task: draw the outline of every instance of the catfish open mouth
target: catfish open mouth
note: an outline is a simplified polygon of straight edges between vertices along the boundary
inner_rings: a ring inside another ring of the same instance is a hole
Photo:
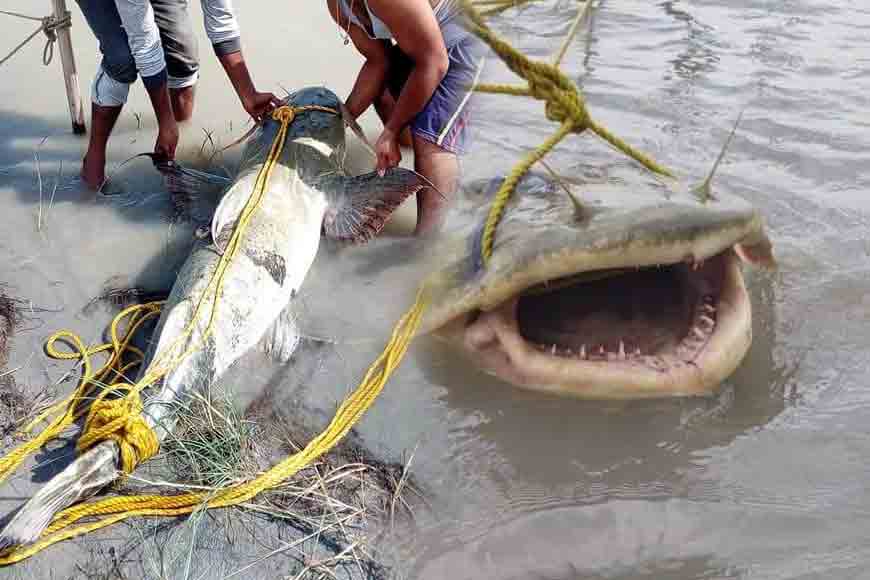
[[[751,344],[751,307],[735,252],[730,248],[700,263],[690,261],[646,267],[586,272],[536,285],[493,309],[465,319],[463,346],[486,370],[506,380],[540,390],[568,391],[582,397],[613,398],[697,394],[710,392],[736,368]]]
[[[541,286],[523,294],[518,300],[516,314],[520,335],[541,350],[556,355],[570,357],[576,356],[582,360],[620,361],[631,360],[657,368],[656,357],[674,357],[686,363],[692,362],[715,330],[718,299],[722,285],[724,258],[720,256],[693,271],[685,264],[639,269],[629,272],[600,272],[602,279],[594,281],[566,281]]]

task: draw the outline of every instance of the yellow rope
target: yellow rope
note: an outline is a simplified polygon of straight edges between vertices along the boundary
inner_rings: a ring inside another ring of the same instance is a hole
[[[495,196],[483,230],[481,244],[481,262],[485,267],[492,252],[496,227],[516,186],[527,171],[570,133],[581,133],[588,129],[619,150],[637,161],[650,170],[664,175],[673,176],[670,172],[614,135],[590,117],[583,98],[575,85],[561,71],[558,65],[564,53],[568,40],[576,32],[578,23],[586,14],[589,0],[579,14],[569,33],[569,37],[558,52],[552,63],[532,61],[494,34],[484,22],[481,14],[475,9],[474,4],[480,5],[481,1],[460,0],[468,18],[471,30],[486,43],[504,61],[508,68],[527,82],[527,86],[499,84],[478,84],[472,88],[478,92],[531,97],[545,101],[545,114],[548,119],[560,123],[559,130],[514,167],[510,175],[504,181]],[[512,3],[508,0],[483,1],[487,4],[498,4],[509,8]]]
[[[6,478],[32,453],[57,436],[86,412],[90,401],[104,401],[108,395],[122,392],[124,385],[114,385],[108,388],[102,387],[124,376],[132,367],[138,365],[142,358],[142,352],[128,344],[134,333],[145,321],[158,315],[161,302],[157,302],[128,308],[119,314],[112,323],[110,334],[111,342],[89,350],[75,334],[65,331],[57,332],[49,338],[46,347],[48,354],[54,358],[68,360],[80,360],[84,367],[81,380],[75,391],[66,399],[46,410],[24,428],[24,433],[30,433],[37,425],[55,416],[39,434],[0,459],[0,481]],[[96,372],[92,370],[91,356],[106,351],[112,352],[105,364]],[[59,341],[69,342],[74,348],[74,352],[63,352],[56,348]],[[122,356],[126,353],[131,353],[137,358],[125,363]],[[126,328],[122,333],[121,325],[126,321]],[[88,421],[94,421],[93,412]],[[95,391],[100,391],[98,395],[94,396]]]
[[[134,516],[169,516],[187,514],[202,507],[226,507],[247,501],[266,489],[273,488],[334,446],[353,426],[374,401],[401,360],[419,325],[426,306],[426,294],[421,286],[414,305],[399,321],[383,353],[371,366],[356,391],[340,406],[328,427],[301,451],[289,457],[249,482],[223,488],[212,493],[195,493],[172,496],[119,496],[73,506],[57,514],[38,541],[28,546],[15,546],[0,553],[0,566],[23,560],[57,542],[102,528]],[[310,106],[297,108],[281,107],[272,114],[281,124],[266,162],[258,175],[251,197],[243,209],[232,236],[201,301],[197,304],[190,325],[163,355],[156,359],[137,384],[113,383],[93,398],[78,449],[83,450],[108,439],[117,441],[121,449],[122,469],[128,473],[140,462],[154,455],[158,449],[157,438],[141,416],[141,391],[161,378],[195,347],[191,345],[179,355],[172,355],[182,340],[193,335],[196,320],[206,299],[212,302],[207,325],[196,347],[211,333],[222,283],[228,265],[239,246],[241,236],[266,189],[270,174],[282,151],[288,127],[297,113],[305,110],[336,111],[322,107]],[[97,386],[120,378],[142,360],[142,352],[129,345],[132,336],[144,321],[158,314],[162,303],[156,302],[126,308],[112,323],[110,343],[89,350],[74,333],[63,331],[51,336],[47,345],[48,354],[56,358],[81,361],[84,367],[81,382],[73,394],[38,417],[34,424],[60,413],[39,435],[0,460],[0,479],[5,478],[31,453],[53,438],[82,415]],[[109,360],[99,371],[93,372],[90,357],[98,352],[110,352]],[[54,344],[63,338],[74,344],[75,352],[61,352]],[[137,358],[132,362],[123,362],[124,352],[132,352]],[[130,319],[124,334],[118,329],[126,318]],[[76,525],[82,518],[97,518],[90,522]],[[109,398],[113,393],[124,396]]]
[[[91,532],[135,516],[175,516],[187,514],[199,509],[226,507],[246,502],[261,492],[273,488],[328,451],[344,437],[375,400],[404,355],[419,325],[427,303],[426,292],[421,287],[413,306],[399,321],[386,348],[368,370],[360,385],[341,405],[327,428],[302,450],[279,463],[249,482],[223,488],[214,492],[185,494],[172,496],[145,495],[141,496],[119,496],[73,506],[57,514],[39,540],[31,545],[15,547],[0,554],[0,565],[6,565],[21,561],[58,542]],[[96,518],[88,523],[76,524],[83,518]]]

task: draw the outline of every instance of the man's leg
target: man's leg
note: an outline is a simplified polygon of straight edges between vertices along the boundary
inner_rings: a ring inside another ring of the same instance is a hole
[[[181,122],[189,120],[192,116],[194,106],[195,86],[198,79],[199,62],[198,57],[198,45],[193,30],[188,8],[188,2],[177,0],[151,0],[156,24],[159,31],[167,65],[169,93],[176,121]]]
[[[123,107],[107,107],[92,103],[91,122],[91,129],[88,149],[82,161],[81,178],[88,187],[93,190],[99,190],[105,182],[105,169],[107,144],[112,130]]]
[[[174,115],[177,122],[181,122],[188,121],[192,116],[194,104],[195,90],[195,85],[185,86],[187,87],[175,88],[170,88],[169,93]]]
[[[467,47],[474,37],[470,36],[468,41],[462,41],[448,49],[449,66],[447,73],[424,108],[409,125],[413,138],[416,171],[431,181],[437,190],[426,188],[417,195],[418,214],[415,235],[422,236],[440,229],[447,209],[459,185],[460,171],[458,156],[466,152],[469,140],[468,128],[470,113],[470,98],[469,87],[477,81],[482,63]],[[399,55],[397,61],[407,58]]]
[[[459,174],[459,166],[458,159],[456,154],[418,136],[413,136],[415,170],[429,180],[436,187],[438,191],[433,190],[430,186],[417,193],[417,203],[418,215],[415,236],[423,236],[438,230],[441,226],[445,211],[458,186]]]
[[[82,179],[89,188],[97,190],[103,185],[105,178],[106,151],[109,138],[128,95],[129,87],[137,78],[135,62],[130,52],[126,33],[121,26],[121,21],[114,3],[106,3],[99,0],[77,0],[87,23],[98,40],[103,58],[91,87],[92,115],[88,149],[83,159],[81,174]]]

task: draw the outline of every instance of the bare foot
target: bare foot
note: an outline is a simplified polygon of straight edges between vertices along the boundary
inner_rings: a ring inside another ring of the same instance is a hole
[[[98,191],[103,185],[105,181],[105,159],[100,160],[96,160],[94,156],[86,155],[83,160],[80,174],[82,181],[86,184],[88,188],[94,191]]]

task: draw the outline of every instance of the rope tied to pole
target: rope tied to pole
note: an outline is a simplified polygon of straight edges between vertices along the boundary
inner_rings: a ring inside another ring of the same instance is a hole
[[[57,40],[57,30],[71,27],[71,15],[70,11],[65,11],[63,17],[59,19],[52,15],[44,17],[35,17],[9,11],[0,11],[0,14],[3,14],[23,19],[40,22],[39,27],[8,53],[0,62],[1,66],[27,45],[33,39],[42,32],[46,37],[46,43],[43,50],[42,62],[46,66],[50,64],[53,58],[54,49],[54,45]]]

